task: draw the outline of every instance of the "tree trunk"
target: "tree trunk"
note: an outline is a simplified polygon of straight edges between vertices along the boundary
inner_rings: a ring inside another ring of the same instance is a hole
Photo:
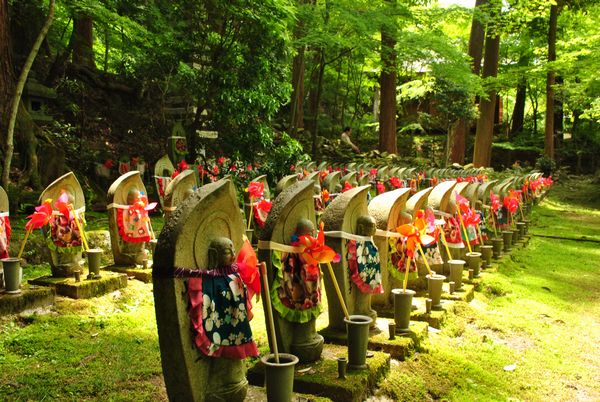
[[[74,15],[73,31],[74,39],[72,55],[72,59],[73,63],[85,66],[95,70],[94,54],[93,51],[93,21],[91,17],[83,14]]]
[[[26,60],[17,82],[13,96],[11,100],[9,121],[4,144],[4,158],[1,182],[3,187],[7,188],[9,183],[9,178],[10,170],[14,148],[14,131],[19,105],[21,101],[21,97],[29,72],[41,45],[48,32],[53,20],[54,16],[55,0],[50,0],[48,16],[46,21],[39,34]]]
[[[546,105],[545,128],[545,140],[544,155],[554,160],[555,154],[555,148],[554,139],[555,135],[554,118],[555,96],[553,87],[555,83],[555,74],[551,67],[547,72],[546,87]],[[556,40],[557,28],[558,6],[557,4],[552,4],[550,10],[550,14],[548,34],[548,62],[552,62],[556,60]]]
[[[305,47],[303,46],[298,49],[298,54],[294,57],[292,67],[292,87],[293,89],[291,101],[291,111],[290,134],[295,135],[299,129],[304,129],[304,115],[303,111],[304,105],[304,84],[305,66],[304,59]]]
[[[487,4],[490,0],[476,0],[473,15],[470,35],[468,52],[472,60],[472,73],[479,76],[485,36],[485,28],[480,15],[483,6]],[[449,134],[449,141],[450,145],[448,151],[450,163],[455,163],[464,164],[465,160],[466,139],[472,126],[471,122],[464,119],[458,119],[451,127]]]
[[[389,32],[383,27],[381,34],[381,54],[382,68],[380,76],[380,112],[379,121],[380,125],[379,130],[379,150],[383,152],[393,153],[397,153],[396,134],[396,57],[395,48],[396,42],[394,32]]]
[[[481,99],[479,109],[480,115],[477,123],[473,162],[476,167],[486,167],[490,165],[491,159],[491,152],[494,124],[494,117],[497,93],[493,89],[488,91],[488,95],[487,99]],[[483,72],[483,78],[492,77],[496,77],[498,69],[500,36],[495,33],[488,33],[486,39]]]
[[[21,101],[19,108],[17,124],[18,130],[21,134],[21,138],[20,139],[24,153],[26,163],[24,167],[24,170],[19,180],[19,186],[21,187],[30,184],[33,189],[41,189],[41,182],[38,167],[39,167],[37,151],[38,142],[36,133],[41,130],[32,119]]]
[[[563,142],[564,122],[564,114],[562,98],[559,95],[558,99],[555,95],[554,104],[554,120],[555,146],[555,150],[560,150],[562,146]],[[560,75],[555,77],[555,82],[556,86],[561,87],[563,83],[563,79]]]
[[[312,140],[312,148],[311,153],[314,161],[317,157],[318,127],[318,119],[320,108],[320,103],[323,79],[325,68],[325,50],[321,49],[320,53],[319,62],[319,67],[317,75],[317,79],[316,88],[313,89],[313,95],[311,98],[311,106],[312,124],[311,128]]]
[[[6,135],[8,127],[8,117],[10,113],[11,95],[13,94],[15,81],[11,50],[10,25],[9,21],[8,0],[0,0],[0,139],[2,144],[5,144]]]
[[[481,67],[481,61],[483,54],[483,48],[485,37],[485,27],[482,21],[481,15],[479,15],[484,7],[490,0],[476,0],[473,15],[470,35],[469,42],[468,53],[472,60],[472,70],[475,75],[479,75]]]
[[[517,86],[516,92],[515,103],[512,115],[512,123],[510,131],[510,137],[512,137],[523,130],[525,110],[526,98],[526,84],[524,76],[519,82]]]

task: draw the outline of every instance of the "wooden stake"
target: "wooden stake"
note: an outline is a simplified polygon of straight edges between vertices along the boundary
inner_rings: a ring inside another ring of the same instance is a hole
[[[270,333],[270,337],[272,342],[272,351],[275,357],[275,361],[278,365],[280,362],[276,334],[275,329],[270,295],[268,279],[266,273],[266,266],[265,262],[260,262],[259,265],[261,277],[262,277],[263,287],[265,294],[266,311],[268,327]]]
[[[335,288],[339,301],[344,313],[346,319],[350,321],[350,317],[342,294],[338,283],[333,270],[332,266],[330,262],[327,262],[327,264],[328,270]]]
[[[20,260],[27,240],[29,236],[33,229],[33,226],[30,226],[26,233],[26,234],[23,240],[22,241],[21,245],[17,258]]]
[[[407,256],[407,261],[405,267],[405,277],[403,283],[403,293],[406,293],[407,285],[408,281],[409,269],[410,269],[411,257],[409,256]]]

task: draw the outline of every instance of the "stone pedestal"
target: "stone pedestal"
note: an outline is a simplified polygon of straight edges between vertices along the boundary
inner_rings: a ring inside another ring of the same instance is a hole
[[[17,294],[7,294],[0,291],[0,316],[12,314],[18,314],[24,311],[47,306],[54,304],[55,296],[56,293],[54,288],[33,286],[24,283],[21,287],[21,293]]]
[[[76,299],[85,299],[100,296],[109,293],[127,286],[127,277],[125,274],[111,273],[106,272],[102,274],[102,278],[98,279],[86,280],[82,278],[81,282],[76,282],[74,278],[56,278],[49,276],[42,277],[30,280],[29,283],[34,285],[41,286],[51,287],[55,289],[57,295],[64,296]]]

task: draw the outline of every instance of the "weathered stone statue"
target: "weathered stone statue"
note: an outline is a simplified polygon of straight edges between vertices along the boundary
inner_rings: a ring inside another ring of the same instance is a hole
[[[341,173],[338,171],[333,171],[328,174],[323,180],[322,187],[327,189],[328,190],[330,194],[334,194],[338,192],[338,190],[341,190],[340,181],[341,177]]]
[[[270,296],[273,305],[275,328],[279,351],[296,355],[302,363],[315,361],[320,358],[323,346],[323,337],[316,332],[315,322],[321,311],[321,294],[320,281],[321,275],[319,266],[293,250],[286,250],[278,245],[298,246],[300,241],[313,239],[315,228],[315,214],[313,197],[314,181],[300,181],[285,190],[274,200],[273,205],[261,234],[261,241],[259,245],[259,260],[267,262],[267,273],[271,291],[270,295],[263,295],[263,299]]]
[[[179,204],[180,204],[192,194],[197,189],[197,183],[194,171],[190,170],[184,170],[171,181],[169,183],[166,188],[164,196],[163,209],[166,222],[169,220]]]
[[[377,196],[372,199],[368,206],[369,215],[375,218],[377,224],[377,228],[386,232],[393,232],[400,225],[408,222],[401,222],[401,212],[404,210],[406,202],[409,196],[410,189],[406,188],[402,188],[384,193]],[[393,296],[390,289],[401,287],[401,281],[395,279],[391,271],[394,267],[391,262],[390,247],[390,243],[397,243],[399,238],[383,236],[375,236],[374,239],[380,255],[381,267],[382,284],[384,292],[381,294],[372,294],[372,303],[376,310],[380,307],[383,308],[389,308],[393,306]]]
[[[148,204],[145,187],[137,171],[133,171],[120,176],[109,188],[107,197],[108,205],[109,228],[111,239],[111,245],[115,265],[132,266],[142,264],[147,257],[145,243],[149,242],[153,236],[148,211],[152,208],[152,204]]]
[[[292,185],[298,181],[298,177],[297,173],[292,175],[287,175],[280,179],[276,185],[276,194],[280,193],[288,187]]]
[[[371,294],[383,292],[379,252],[372,239],[376,229],[375,219],[368,214],[367,203],[367,194],[370,186],[362,186],[350,190],[339,195],[325,210],[322,217],[325,226],[327,243],[332,248],[343,258],[337,263],[333,263],[333,269],[347,306],[349,313],[372,317],[374,326],[377,314],[371,307]],[[337,330],[345,330],[344,315],[331,279],[327,275],[324,280],[328,300],[329,328]]]
[[[245,357],[258,355],[249,324],[251,316],[250,303],[252,286],[245,287],[245,273],[252,264],[235,250],[247,250],[242,240],[244,225],[236,199],[235,189],[230,180],[221,180],[205,185],[179,205],[173,216],[161,233],[157,246],[153,269],[153,279],[156,315],[163,372],[168,395],[171,401],[244,401],[247,389],[244,362]]]
[[[74,271],[80,268],[79,264],[82,259],[81,253],[83,249],[80,228],[84,228],[85,201],[83,191],[74,173],[70,172],[53,181],[41,194],[39,198],[40,205],[45,199],[52,199],[53,216],[48,225],[43,230],[47,239],[46,243],[50,251],[51,258],[50,263],[53,277],[72,277]],[[73,213],[67,216],[58,211],[56,203],[62,194],[72,206]]]
[[[4,189],[0,186],[0,258],[8,258],[9,255],[8,252],[11,230],[9,218],[9,202],[7,194]],[[2,283],[0,280],[0,285]]]
[[[154,175],[155,183],[159,200],[162,208],[164,205],[164,198],[166,189],[170,181],[175,168],[168,156],[169,155],[165,155],[156,162],[154,170]]]

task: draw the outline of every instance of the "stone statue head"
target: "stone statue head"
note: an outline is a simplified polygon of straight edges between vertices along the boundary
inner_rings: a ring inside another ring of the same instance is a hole
[[[315,183],[313,187],[314,194],[316,195],[320,195],[321,193],[321,186],[317,183]]]
[[[68,203],[73,204],[74,204],[74,198],[73,193],[65,189],[61,189],[60,194],[65,193],[67,195],[68,199]]]
[[[314,235],[315,227],[312,221],[308,219],[304,218],[303,218],[298,221],[296,229],[296,235],[298,236],[309,235],[313,236]]]
[[[188,188],[184,193],[181,201],[183,201],[187,199],[194,194],[194,189],[192,188]]]
[[[138,198],[140,194],[140,192],[137,188],[134,188],[130,189],[127,195],[127,204],[129,205],[133,205]]]
[[[411,223],[413,219],[411,214],[405,211],[403,212],[401,212],[399,216],[399,220],[398,225],[402,225]]]
[[[219,237],[210,242],[208,250],[208,269],[212,269],[231,265],[235,259],[235,254],[233,242],[229,239],[224,237]]]
[[[357,228],[356,230],[358,235],[365,236],[373,236],[376,231],[376,221],[372,216],[368,215],[361,215],[357,220]]]

